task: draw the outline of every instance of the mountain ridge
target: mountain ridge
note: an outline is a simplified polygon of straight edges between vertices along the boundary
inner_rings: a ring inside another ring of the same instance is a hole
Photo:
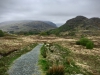
[[[41,31],[47,31],[48,30],[57,28],[56,24],[52,23],[54,22],[46,21],[41,21],[27,20],[22,20],[18,21],[9,21],[0,23],[0,29],[7,32],[13,31],[14,32],[21,32],[21,31],[25,32],[30,31],[34,31],[35,30],[40,32]]]
[[[71,31],[86,30],[90,30],[91,31],[96,30],[100,30],[100,18],[97,17],[89,18],[82,16],[77,16],[74,18],[70,19],[66,21],[66,23],[56,29],[53,30],[48,32],[53,33],[57,35],[58,35],[62,32]]]

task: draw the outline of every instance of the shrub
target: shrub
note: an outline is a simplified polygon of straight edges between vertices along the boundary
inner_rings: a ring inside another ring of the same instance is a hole
[[[76,41],[76,45],[80,45],[80,41]]]
[[[86,38],[81,38],[80,40],[80,44],[84,46],[86,46],[86,45],[90,40]]]
[[[3,31],[1,29],[0,31],[0,37],[3,37],[4,35]]]
[[[42,36],[46,36],[50,34],[47,32],[41,32],[40,35]]]
[[[75,32],[72,31],[68,33],[68,36],[75,36]]]
[[[86,46],[87,49],[93,49],[94,45],[94,43],[90,40],[87,38],[82,38],[78,41],[76,41],[77,46],[78,45],[81,45]]]
[[[91,41],[87,43],[86,46],[87,49],[93,49],[94,45],[95,44]]]
[[[49,69],[47,73],[47,75],[64,75],[65,71],[64,70],[64,66],[62,65],[58,65],[60,66],[51,66],[53,67]]]

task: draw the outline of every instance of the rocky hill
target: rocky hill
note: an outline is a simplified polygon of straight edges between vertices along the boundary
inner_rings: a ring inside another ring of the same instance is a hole
[[[34,31],[39,31],[37,32],[41,31],[44,31],[57,28],[56,26],[57,25],[49,21],[36,21],[28,20],[24,20],[22,21],[12,21],[4,22],[0,23],[0,29],[7,32],[21,32]]]
[[[71,19],[67,21],[66,22],[66,23],[58,28],[51,31],[51,33],[60,34],[58,33],[69,31],[73,31],[86,30],[84,31],[88,30],[86,31],[100,30],[100,18],[95,18],[97,17],[91,18],[89,19],[83,16],[78,16],[76,17]]]

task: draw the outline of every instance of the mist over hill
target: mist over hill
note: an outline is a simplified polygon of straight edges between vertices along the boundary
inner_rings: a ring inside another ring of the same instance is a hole
[[[7,32],[12,32],[10,31],[17,32],[22,32],[35,31],[41,32],[42,31],[47,31],[48,30],[57,28],[56,24],[52,23],[54,22],[46,21],[39,21],[27,20],[23,20],[21,21],[9,21],[0,23],[0,29]]]

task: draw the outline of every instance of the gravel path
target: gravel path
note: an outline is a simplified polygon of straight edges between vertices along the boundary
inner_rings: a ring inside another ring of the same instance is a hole
[[[41,46],[42,48],[42,44],[40,44],[37,46],[31,51],[23,55],[16,60],[14,61],[13,65],[11,65],[10,69],[9,67],[8,74],[11,75],[40,75],[40,73],[38,69],[37,62],[38,64],[38,58],[40,51]]]

